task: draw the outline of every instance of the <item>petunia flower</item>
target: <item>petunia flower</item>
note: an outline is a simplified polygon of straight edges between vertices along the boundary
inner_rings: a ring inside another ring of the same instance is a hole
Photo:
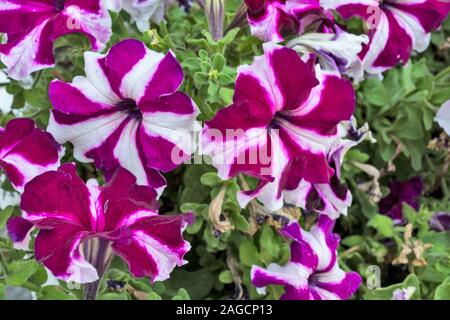
[[[345,20],[354,17],[359,17],[365,20],[368,26],[370,41],[359,55],[363,62],[364,69],[371,74],[379,74],[394,67],[399,63],[406,63],[409,59],[410,55],[413,50],[421,52],[427,48],[430,41],[431,31],[436,30],[449,13],[450,7],[450,2],[439,0],[355,0],[320,0],[321,5],[326,9],[335,9]]]
[[[435,212],[432,216],[429,222],[430,228],[437,231],[441,232],[450,230],[450,213],[448,212]]]
[[[407,204],[416,210],[420,209],[418,199],[422,192],[423,188],[423,183],[421,177],[414,177],[404,182],[392,181],[389,186],[390,192],[387,196],[380,200],[379,205],[379,209],[381,213],[389,215],[393,220],[397,224],[403,222],[403,203]]]
[[[182,68],[171,51],[165,55],[150,50],[139,40],[128,39],[114,45],[106,55],[89,52],[85,52],[85,68],[86,76],[76,76],[71,84],[56,80],[49,85],[49,96],[54,108],[51,114],[48,129],[59,143],[71,142],[74,147],[74,157],[81,162],[94,161],[96,166],[104,171],[108,180],[118,167],[126,168],[135,175],[139,184],[151,186],[160,193],[167,183],[159,171],[166,172],[172,170],[189,158],[194,149],[193,137],[198,124],[195,120],[198,110],[194,102],[184,93],[177,91],[183,79]]]
[[[361,278],[356,272],[345,272],[338,266],[336,250],[339,244],[339,235],[332,233],[334,222],[325,216],[321,216],[317,224],[312,227],[310,231],[302,230],[297,222],[291,223],[283,229],[283,233],[292,240],[291,247],[291,260],[284,266],[272,263],[265,269],[254,265],[251,270],[251,281],[258,289],[259,293],[264,293],[266,285],[280,285],[284,287],[285,291],[281,298],[285,300],[345,300],[350,298],[360,286]]]
[[[354,35],[343,30],[335,23],[331,20],[328,25],[324,24],[320,29],[315,32],[311,32],[303,34],[289,41],[286,46],[293,49],[302,54],[312,54],[316,55],[322,67],[328,70],[336,70],[354,79],[355,82],[363,81],[364,73],[361,60],[357,54],[362,51],[363,45],[369,42],[367,35]]]
[[[247,15],[252,35],[268,42],[279,42],[283,41],[286,34],[301,34],[307,26],[314,22],[321,14],[321,8],[318,0],[245,0],[248,10]]]
[[[103,0],[108,8],[113,11],[117,12],[123,10],[130,14],[132,21],[136,22],[136,25],[141,32],[147,31],[150,27],[149,22],[151,21],[158,24],[164,19],[166,8],[172,1],[168,0]]]
[[[60,164],[60,160],[65,150],[59,145],[50,134],[36,127],[33,120],[25,118],[12,119],[7,123],[5,128],[0,128],[0,169],[3,169],[12,184],[17,191],[22,192],[25,184],[36,176],[41,174],[46,171],[56,169]]]
[[[89,1],[83,0],[1,0],[0,4],[0,33],[7,34],[7,42],[0,45],[0,59],[8,67],[8,74],[11,78],[19,80],[24,78],[35,71],[54,66],[55,60],[53,53],[53,44],[55,40],[64,35],[72,33],[80,33],[84,35],[90,40],[93,50],[103,50],[109,40],[111,33],[111,19],[109,13],[103,6],[100,0]]]
[[[102,187],[98,186],[97,180],[91,179],[85,184],[77,174],[75,165],[70,163],[62,165],[57,171],[49,171],[35,178],[26,185],[20,204],[24,217],[8,225],[11,234],[11,225],[15,227],[16,237],[22,237],[27,230],[24,225],[20,231],[19,224],[20,220],[29,222],[39,230],[35,240],[35,257],[59,279],[81,283],[89,283],[98,280],[104,271],[113,253],[123,258],[128,265],[132,274],[137,277],[150,277],[151,281],[161,281],[167,279],[175,266],[180,266],[186,263],[182,258],[190,248],[189,243],[183,239],[182,233],[187,224],[187,217],[183,215],[174,216],[158,215],[158,208],[155,191],[149,187],[136,185],[136,178],[125,169],[119,169],[109,183]]]
[[[448,135],[450,135],[450,100],[448,100],[439,108],[434,119],[444,130],[447,134]]]
[[[242,173],[259,178],[259,184],[255,190],[247,191],[238,195],[238,200],[243,207],[250,201],[257,197],[269,211],[276,211],[283,206],[285,191],[296,190],[301,182],[328,184],[336,173],[329,161],[329,153],[339,136],[338,125],[341,121],[350,119],[355,107],[355,94],[351,83],[335,72],[323,71],[305,64],[294,50],[270,44],[264,44],[264,56],[256,57],[253,64],[239,67],[232,106],[220,110],[214,118],[206,123],[203,134],[203,148],[202,153],[210,155],[220,177],[225,180]]]
[[[345,155],[349,150],[363,141],[367,140],[373,143],[376,141],[372,136],[367,123],[357,130],[356,125],[356,120],[353,116],[351,121],[344,121],[340,123],[338,127],[339,137],[333,142],[328,155],[328,160],[335,172],[329,183],[311,183],[302,179],[295,190],[284,190],[284,201],[288,203],[302,208],[309,212],[315,212],[326,215],[333,220],[338,218],[341,214],[346,215],[349,207],[352,203],[352,194],[348,189],[341,181],[341,168]]]

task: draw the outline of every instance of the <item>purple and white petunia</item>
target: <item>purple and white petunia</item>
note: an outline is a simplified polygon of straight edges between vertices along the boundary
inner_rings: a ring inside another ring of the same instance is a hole
[[[321,5],[326,9],[334,9],[345,19],[353,17],[359,17],[365,20],[368,26],[370,41],[360,54],[364,68],[369,74],[377,74],[394,67],[399,63],[406,63],[409,59],[412,49],[421,52],[428,47],[430,40],[430,32],[437,29],[450,12],[450,2],[439,0],[327,0],[320,0]]]
[[[238,194],[238,200],[243,207],[254,198],[258,198],[270,212],[282,208],[285,191],[299,190],[299,186],[303,180],[313,184],[329,184],[336,172],[329,161],[329,154],[341,134],[338,129],[338,124],[342,121],[350,119],[355,107],[355,95],[351,82],[342,78],[338,72],[325,71],[311,66],[303,62],[294,50],[272,44],[264,44],[264,56],[256,57],[252,65],[239,66],[234,96],[232,105],[219,111],[214,118],[206,123],[203,134],[202,153],[210,155],[220,177],[226,179],[244,173],[259,179],[259,184],[255,190],[248,191]]]
[[[5,128],[0,128],[0,168],[4,170],[10,181],[17,191],[22,192],[25,184],[36,176],[41,174],[46,171],[56,169],[60,164],[60,160],[65,150],[58,144],[50,134],[36,127],[33,120],[24,118],[12,119],[7,123]]]
[[[137,40],[129,39],[114,45],[106,55],[89,52],[85,52],[85,68],[86,76],[76,76],[71,84],[56,80],[50,84],[49,95],[54,108],[51,114],[48,129],[59,143],[71,142],[74,147],[74,157],[81,162],[94,161],[96,166],[104,171],[108,180],[119,166],[127,169],[135,175],[139,184],[151,186],[161,193],[167,182],[159,171],[168,172],[190,158],[195,149],[194,133],[199,130],[196,120],[198,110],[194,102],[185,93],[177,91],[183,79],[182,68],[171,51],[165,55],[148,49],[143,43]]]
[[[49,171],[33,179],[26,186],[20,202],[23,216],[8,224],[8,228],[14,239],[21,239],[27,231],[26,221],[39,229],[35,242],[35,257],[59,279],[81,283],[95,282],[103,270],[99,270],[100,251],[107,258],[109,250],[126,260],[132,274],[137,277],[150,277],[151,281],[161,281],[167,279],[175,266],[181,266],[187,262],[182,258],[190,248],[190,244],[183,239],[182,233],[190,218],[184,215],[170,216],[157,214],[158,206],[156,199],[156,192],[150,187],[137,185],[135,177],[125,169],[118,169],[108,184],[100,188],[96,180],[92,179],[85,184],[77,174],[75,165],[70,163],[62,165],[57,171]]]
[[[430,228],[434,230],[442,232],[446,231],[450,231],[450,213],[448,212],[435,212],[432,216],[429,222]]]
[[[316,32],[310,32],[303,34],[298,37],[291,40],[285,46],[294,49],[298,52],[307,56],[312,54],[316,55],[322,67],[328,70],[336,70],[343,74],[350,76],[356,82],[362,81],[364,77],[364,72],[361,59],[358,55],[361,51],[364,45],[370,41],[366,35],[355,35],[342,30],[331,18],[323,21],[324,22]]]
[[[165,13],[167,5],[172,1],[168,0],[103,0],[108,8],[113,11],[117,12],[123,10],[127,12],[131,17],[134,22],[136,22],[136,25],[141,32],[145,32],[150,28],[149,21],[159,24],[164,18]]]
[[[310,231],[302,230],[297,222],[292,222],[283,229],[283,234],[292,240],[291,247],[291,260],[284,266],[272,263],[265,269],[254,265],[251,270],[251,282],[257,287],[259,292],[263,294],[267,285],[284,285],[285,291],[281,298],[285,300],[345,300],[350,298],[360,286],[361,278],[356,272],[344,272],[339,266],[337,260],[337,248],[339,244],[339,235],[332,233],[334,222],[325,216],[320,216],[318,223],[312,227]]]
[[[307,26],[311,24],[319,18],[322,11],[318,0],[269,0],[265,1],[257,0],[245,0],[248,10],[247,15],[252,35],[265,41],[274,42],[279,42],[283,41],[286,34],[301,34]]]
[[[0,33],[7,34],[7,42],[0,45],[0,59],[7,66],[9,77],[19,80],[24,78],[35,71],[51,67],[56,63],[53,53],[53,44],[56,39],[64,35],[72,33],[80,33],[88,37],[94,50],[103,50],[109,40],[111,33],[111,19],[109,13],[99,0],[88,1],[84,0],[1,0],[0,5]]]

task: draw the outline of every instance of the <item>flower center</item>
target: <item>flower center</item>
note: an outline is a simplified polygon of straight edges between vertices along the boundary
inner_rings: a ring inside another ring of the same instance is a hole
[[[55,7],[58,11],[62,11],[64,9],[65,5],[65,0],[55,0]]]
[[[139,108],[134,100],[130,99],[125,99],[116,105],[119,110],[126,113],[131,117],[136,118],[140,118],[142,117],[142,113],[140,112]]]
[[[277,111],[274,115],[271,121],[268,126],[268,129],[277,129],[281,128],[282,124],[281,126],[280,120],[285,120],[289,121],[289,116],[282,112],[281,111]]]

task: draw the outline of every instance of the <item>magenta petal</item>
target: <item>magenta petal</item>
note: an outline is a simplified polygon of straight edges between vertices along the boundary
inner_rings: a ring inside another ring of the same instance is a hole
[[[64,35],[72,33],[80,33],[88,36],[94,50],[102,50],[106,45],[111,34],[111,19],[106,9],[100,4],[101,0],[93,0],[88,3],[84,0],[77,0],[67,1],[63,7],[58,8],[54,2],[26,0],[22,1],[12,0],[5,0],[0,3],[0,33],[7,34],[7,42],[0,45],[0,57],[2,61],[8,68],[8,75],[12,78],[20,80],[35,71],[53,66],[55,62],[53,51],[53,44],[56,39]]]
[[[154,101],[161,97],[165,95],[174,93],[180,86],[184,76],[182,68],[180,64],[176,59],[173,53],[169,51],[164,58],[160,60],[154,71],[152,76],[149,82],[147,83],[145,91],[142,97],[138,103],[144,105],[147,102]]]
[[[34,120],[23,118],[15,119],[8,122],[5,129],[0,132],[0,168],[4,169],[11,182],[18,191],[22,191],[25,184],[36,176],[46,171],[55,169],[59,166],[60,160],[63,151],[50,134],[35,127]]]
[[[143,42],[133,39],[128,39],[118,43],[111,48],[103,61],[104,71],[107,76],[114,91],[123,98],[127,98],[122,95],[120,88],[124,78],[133,68],[137,63],[145,57],[147,50]]]
[[[101,215],[102,221],[97,222],[97,227],[106,231],[113,231],[122,227],[130,223],[129,218],[141,211],[147,212],[147,216],[156,215],[158,208],[158,203],[156,199],[157,195],[154,189],[144,186],[136,185],[136,178],[128,171],[124,169],[118,169],[107,184],[100,188],[100,194],[98,200],[99,209],[103,210]]]
[[[354,272],[346,272],[344,278],[337,282],[316,282],[316,286],[329,292],[337,296],[342,300],[346,300],[350,298],[358,289],[362,281],[361,277],[358,273]]]
[[[280,47],[275,49],[267,50],[265,51],[268,58],[268,62],[273,70],[277,85],[283,98],[283,106],[279,106],[280,109],[285,110],[295,109],[307,99],[310,93],[312,88],[316,86],[318,82],[313,72],[308,65],[303,62],[299,57],[297,52],[291,49]]]
[[[21,217],[13,217],[8,220],[7,225],[7,230],[9,235],[13,242],[18,243],[22,243],[27,240],[26,239],[29,233],[33,227],[33,224]]]
[[[183,259],[184,255],[190,248],[189,243],[183,240],[182,233],[186,225],[186,222],[183,216],[153,216],[151,217],[144,217],[129,226],[130,230],[129,236],[121,238],[115,241],[113,245],[114,251],[126,261],[132,274],[137,277],[149,276],[152,282],[157,281],[162,281],[168,278],[175,266],[180,266],[186,263]]]
[[[26,219],[32,222],[38,227],[49,227],[59,223],[69,223],[79,227],[82,230],[90,230],[95,223],[94,216],[91,210],[92,206],[90,193],[84,182],[77,176],[75,164],[69,163],[62,166],[56,171],[49,171],[33,179],[26,185],[21,200],[20,206],[24,214]]]
[[[80,245],[84,238],[84,230],[79,226],[63,222],[58,224],[53,228],[40,230],[35,241],[35,245],[36,259],[46,266],[55,276],[66,281],[74,281],[78,283],[88,283],[98,280],[98,275],[96,269],[86,261],[80,251]]]

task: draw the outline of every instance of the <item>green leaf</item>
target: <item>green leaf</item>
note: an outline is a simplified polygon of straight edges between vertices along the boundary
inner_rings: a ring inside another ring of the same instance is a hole
[[[38,270],[39,264],[34,260],[30,260],[28,261],[14,261],[9,265],[9,269],[10,273],[6,279],[6,284],[13,286],[19,286],[23,284]]]
[[[179,295],[179,291],[182,287],[186,291],[189,297],[194,300],[202,299],[208,295],[212,289],[217,276],[213,275],[207,268],[203,268],[195,271],[191,272],[181,269],[175,269],[170,278],[165,283],[167,289],[165,293],[171,295]]]
[[[209,172],[202,175],[200,180],[202,184],[208,186],[212,187],[218,185],[222,183],[222,179],[218,176],[216,172]]]
[[[99,300],[130,300],[130,299],[129,295],[125,292],[121,292],[123,293],[106,293],[102,295],[97,298]]]
[[[364,242],[364,237],[363,237],[359,235],[355,235],[344,238],[341,242],[341,244],[350,247],[352,247],[363,244]]]
[[[219,93],[220,98],[223,100],[226,105],[228,105],[232,103],[232,102],[234,91],[233,89],[225,88],[220,88]]]
[[[177,293],[172,299],[173,300],[190,300],[190,297],[188,293],[185,288],[180,288]]]
[[[239,253],[240,261],[245,265],[249,267],[253,265],[261,265],[261,260],[256,247],[253,243],[251,239],[247,239],[247,240],[241,243],[239,247]]]
[[[442,284],[437,287],[434,296],[434,300],[450,300],[450,276],[446,278]]]
[[[162,300],[162,297],[156,293],[154,292],[150,292],[148,295],[148,300]]]
[[[0,229],[4,227],[6,223],[11,216],[14,208],[11,206],[9,206],[4,209],[0,211]]]
[[[220,282],[225,284],[229,284],[233,282],[233,279],[231,271],[227,270],[223,271],[219,274],[219,280]]]
[[[200,181],[201,176],[207,172],[211,172],[212,168],[208,166],[204,165],[192,165],[187,167],[183,179],[184,189],[179,200],[180,203],[191,202],[196,203],[200,203],[208,197],[210,188],[204,185]]]
[[[264,263],[268,264],[276,260],[278,257],[280,250],[279,244],[275,237],[275,234],[273,229],[270,225],[266,224],[261,228],[260,242],[261,258]]]
[[[376,214],[368,221],[367,226],[372,227],[376,230],[378,235],[384,238],[392,237],[394,233],[394,227],[393,222],[391,218],[387,216],[379,214]]]
[[[249,223],[239,212],[233,211],[230,214],[230,218],[233,224],[236,228],[236,229],[242,231],[242,232],[246,232],[251,229],[249,228],[251,227]]]
[[[54,285],[50,285],[52,286],[46,286],[41,289],[39,299],[42,300],[77,300],[77,299],[74,295],[69,292],[66,292],[62,287]]]

